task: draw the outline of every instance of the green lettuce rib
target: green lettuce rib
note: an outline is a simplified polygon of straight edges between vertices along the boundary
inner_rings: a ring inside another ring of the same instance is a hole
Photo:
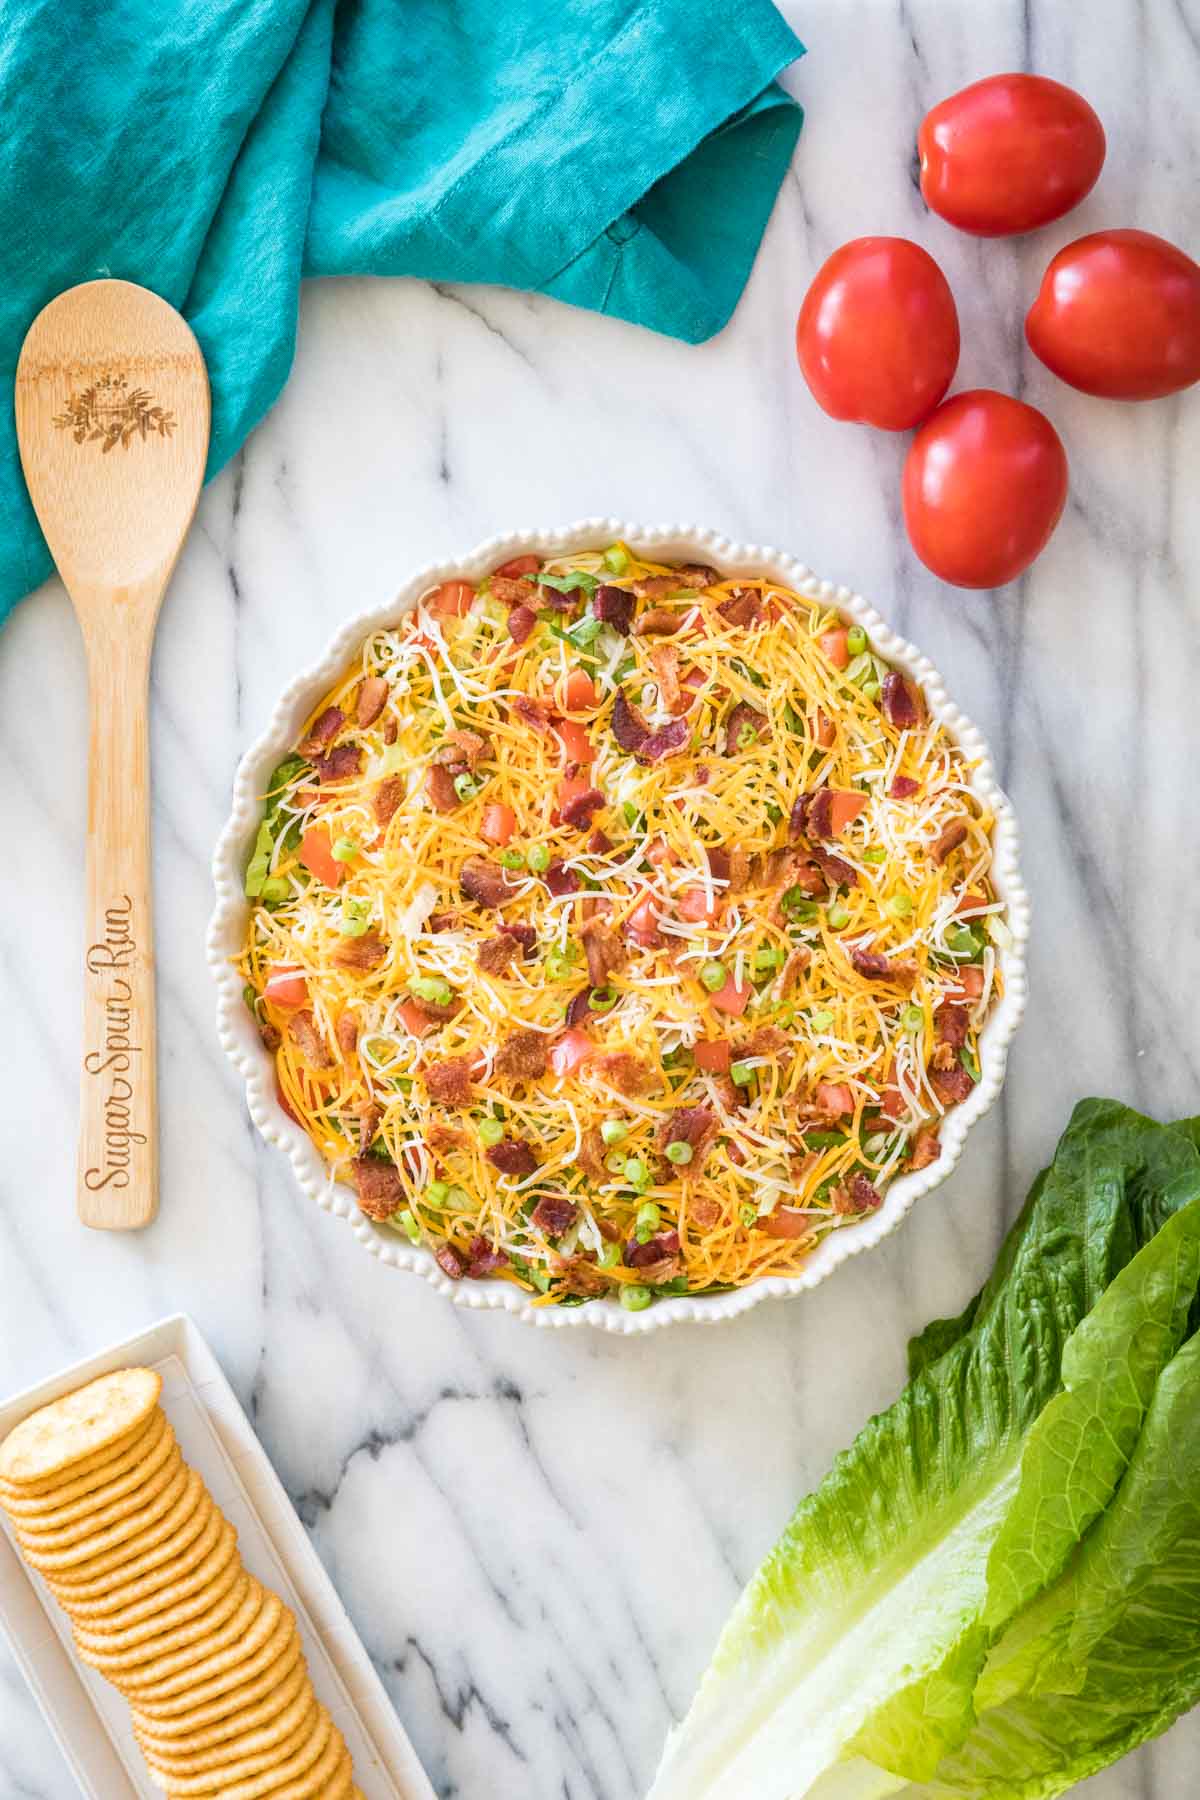
[[[1191,1134],[1156,1125],[1111,1102],[1086,1102],[1077,1109],[1050,1169],[1040,1177],[988,1283],[960,1320],[940,1323],[917,1342],[914,1379],[890,1411],[873,1420],[796,1515],[736,1607],[688,1717],[669,1743],[649,1800],[876,1800],[932,1778],[975,1729],[975,1686],[994,1636],[1045,1586],[1057,1580],[1088,1530],[1110,1505],[1138,1443],[1159,1377],[1183,1341],[1200,1276],[1200,1161]]]

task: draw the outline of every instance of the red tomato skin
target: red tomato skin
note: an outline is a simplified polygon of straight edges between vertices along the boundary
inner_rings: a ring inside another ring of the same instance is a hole
[[[905,519],[912,548],[924,564],[943,581],[965,588],[994,588],[1013,580],[1035,559],[1048,541],[1062,513],[1068,489],[1068,463],[1060,438],[1044,415],[1027,404],[991,390],[969,390],[946,401],[915,436],[904,466],[902,492]]]
[[[918,133],[921,192],[928,206],[947,222],[972,235],[990,237],[1020,234],[1034,230],[1070,212],[1094,186],[1105,160],[1106,138],[1100,119],[1085,99],[1071,88],[1042,76],[1014,73],[991,76],[953,94],[926,114]]]
[[[1059,378],[1089,395],[1131,401],[1157,399],[1179,391],[1200,380],[1200,265],[1167,240],[1139,230],[1121,229],[1088,234],[1065,247],[1051,260],[1025,322],[1026,337],[1034,353]]]
[[[818,272],[806,293],[797,322],[796,345],[803,376],[819,405],[833,417],[902,432],[917,425],[931,413],[946,392],[957,366],[960,339],[957,312],[951,290],[938,264],[919,246],[904,238],[872,237],[853,240],[834,252]]]

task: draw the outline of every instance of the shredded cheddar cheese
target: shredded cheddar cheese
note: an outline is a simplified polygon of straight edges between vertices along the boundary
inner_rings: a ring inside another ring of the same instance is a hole
[[[635,1308],[666,1292],[703,1292],[797,1271],[821,1237],[873,1209],[896,1172],[936,1157],[938,1118],[978,1080],[977,1036],[999,984],[995,951],[1008,934],[990,879],[992,819],[970,784],[963,752],[922,707],[918,693],[828,607],[770,582],[648,562],[621,545],[441,587],[393,629],[375,632],[308,722],[294,756],[276,772],[246,884],[254,903],[241,962],[248,998],[275,1058],[280,1099],[371,1215],[431,1246],[447,1274],[513,1280],[550,1305],[614,1294]]]

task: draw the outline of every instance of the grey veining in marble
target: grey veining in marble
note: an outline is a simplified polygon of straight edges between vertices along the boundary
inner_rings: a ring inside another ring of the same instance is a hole
[[[216,1347],[445,1800],[638,1800],[669,1720],[682,1712],[738,1588],[829,1458],[902,1384],[904,1340],[933,1314],[958,1308],[987,1272],[1006,1223],[1078,1096],[1111,1091],[1164,1115],[1199,1109],[1196,773],[1200,760],[1200,392],[1142,408],[1108,406],[1062,388],[1022,350],[1022,315],[1050,252],[1087,228],[1136,223],[1200,251],[1200,0],[792,0],[787,9],[811,52],[788,78],[809,112],[795,164],[742,306],[722,338],[697,350],[512,292],[393,282],[323,283],[305,293],[297,367],[279,406],[204,501],[159,629],[153,697],[154,815],[161,1014],[162,1216],[152,1231],[128,1238],[84,1235],[72,1213],[85,740],[82,651],[65,597],[54,584],[20,608],[0,638],[0,757],[5,771],[0,1002],[6,1031],[0,1129],[0,1390],[9,1391],[171,1310],[190,1309]],[[1021,818],[1035,914],[1030,1004],[1003,1101],[977,1131],[955,1175],[883,1246],[801,1301],[766,1306],[735,1325],[623,1341],[467,1314],[366,1256],[343,1226],[302,1202],[280,1157],[258,1141],[215,1038],[202,938],[211,903],[208,862],[238,756],[292,671],[313,659],[346,613],[383,598],[411,566],[500,529],[603,513],[691,520],[788,549],[868,595],[931,655],[990,741]],[[999,384],[1048,407],[1071,453],[1072,500],[1051,548],[1028,579],[994,597],[944,590],[907,553],[897,509],[902,441],[828,421],[802,388],[790,348],[795,311],[814,268],[843,239],[873,230],[914,235],[940,258],[957,292],[965,337],[959,385]],[[1073,218],[1018,244],[976,242],[925,216],[914,182],[913,135],[926,107],[971,78],[1025,66],[1077,83],[1103,114],[1111,150],[1100,186]],[[61,1800],[72,1783],[12,1663],[0,1652],[0,1798]],[[1184,1800],[1200,1791],[1200,1718],[1080,1789],[1091,1800]]]

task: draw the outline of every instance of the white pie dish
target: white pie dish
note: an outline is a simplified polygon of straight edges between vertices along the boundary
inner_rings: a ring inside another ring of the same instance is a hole
[[[739,544],[689,524],[645,527],[610,518],[587,520],[553,530],[515,532],[489,539],[463,556],[416,570],[392,601],[347,620],[320,662],[297,677],[283,693],[265,731],[244,755],[235,776],[232,813],[214,852],[215,905],[206,946],[218,993],[217,1034],[245,1081],[249,1112],[265,1138],[287,1152],[301,1188],[318,1205],[349,1223],[362,1245],[383,1262],[420,1275],[457,1304],[475,1308],[501,1308],[528,1322],[551,1327],[586,1324],[626,1335],[684,1321],[714,1323],[735,1317],[769,1296],[788,1296],[814,1287],[847,1257],[869,1248],[894,1229],[917,1199],[939,1185],[954,1168],[971,1125],[989,1108],[1002,1085],[1009,1044],[1024,1009],[1026,989],[1024,953],[1030,910],[1018,867],[1018,832],[1011,805],[994,780],[987,747],[978,731],[947,698],[940,675],[917,649],[893,633],[865,599],[817,578],[798,561],[774,549]],[[706,562],[731,575],[763,575],[828,604],[864,628],[881,656],[907,673],[922,690],[928,709],[972,761],[971,786],[995,817],[991,876],[997,894],[1006,904],[1012,944],[996,953],[1004,988],[980,1035],[980,1079],[969,1099],[946,1113],[941,1129],[942,1154],[934,1164],[893,1180],[877,1212],[824,1238],[798,1276],[766,1277],[744,1288],[721,1294],[666,1297],[642,1312],[630,1312],[608,1298],[577,1307],[534,1306],[528,1296],[507,1281],[450,1281],[428,1250],[365,1218],[350,1187],[335,1182],[305,1131],[290,1120],[276,1100],[273,1062],[242,999],[242,981],[232,962],[242,943],[250,908],[242,893],[243,871],[258,829],[263,794],[272,770],[292,749],[301,726],[370,632],[393,624],[435,584],[456,576],[476,582],[500,563],[527,552],[546,557],[603,547],[619,539],[664,561]]]

